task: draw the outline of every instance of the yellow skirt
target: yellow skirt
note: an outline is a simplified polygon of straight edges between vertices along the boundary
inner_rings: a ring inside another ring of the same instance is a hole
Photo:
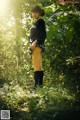
[[[32,61],[34,69],[34,71],[42,71],[43,70],[42,65],[42,52],[40,51],[42,51],[40,47],[35,47],[35,48],[32,52]]]

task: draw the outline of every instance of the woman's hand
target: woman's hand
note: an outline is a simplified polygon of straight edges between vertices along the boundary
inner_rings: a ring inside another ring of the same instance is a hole
[[[34,50],[36,46],[37,40],[35,40],[32,44],[30,48],[32,49],[30,50]]]

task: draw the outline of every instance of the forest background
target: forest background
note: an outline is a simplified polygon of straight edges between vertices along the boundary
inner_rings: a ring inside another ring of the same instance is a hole
[[[8,2],[4,0],[0,0],[0,109],[10,109],[12,113],[11,116],[11,120],[15,120],[17,116],[20,117],[20,120],[33,120],[37,119],[38,120],[40,119],[47,120],[47,118],[51,120],[60,120],[56,118],[58,112],[55,111],[63,111],[69,109],[73,109],[80,110],[80,5],[78,4],[58,4],[57,5],[56,0],[6,0]],[[37,90],[36,91],[32,89],[33,83],[34,85],[33,76],[33,68],[31,59],[31,55],[29,53],[29,41],[30,29],[33,22],[33,20],[31,16],[31,8],[36,5],[39,5],[45,10],[46,14],[44,18],[44,19],[46,23],[47,39],[46,38],[45,44],[46,48],[44,54],[43,52],[43,57],[44,79],[44,87],[42,88],[37,88]],[[21,112],[23,114],[18,114]],[[54,115],[53,113],[52,111],[54,111]],[[44,117],[40,117],[43,116],[44,114]]]

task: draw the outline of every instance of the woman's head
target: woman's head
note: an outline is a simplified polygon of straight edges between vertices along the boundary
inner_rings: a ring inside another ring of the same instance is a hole
[[[36,19],[40,18],[38,17],[43,17],[45,14],[44,10],[38,6],[36,6],[31,10],[32,14],[32,17]]]

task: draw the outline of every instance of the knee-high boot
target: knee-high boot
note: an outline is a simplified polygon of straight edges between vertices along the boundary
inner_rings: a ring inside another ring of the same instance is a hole
[[[43,71],[39,71],[39,86],[43,86],[43,75],[44,75]]]
[[[35,87],[38,85],[39,85],[39,71],[35,71],[34,74],[34,75]]]

